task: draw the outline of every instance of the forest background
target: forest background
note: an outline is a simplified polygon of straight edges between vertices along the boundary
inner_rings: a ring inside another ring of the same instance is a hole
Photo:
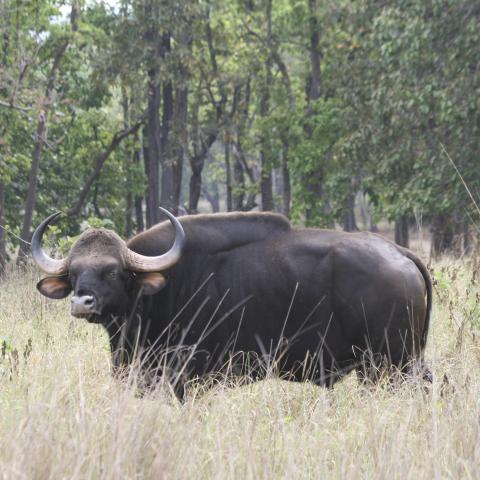
[[[468,250],[479,229],[474,200],[480,198],[480,3],[473,0],[365,0],[361,1],[281,0],[123,0],[107,2],[40,0],[2,0],[0,6],[0,222],[11,234],[0,228],[0,269],[18,253],[20,262],[29,246],[15,237],[29,241],[33,227],[49,214],[61,210],[68,216],[62,223],[62,234],[75,237],[85,223],[108,226],[127,237],[162,220],[158,204],[177,214],[254,209],[282,212],[298,224],[356,230],[358,214],[362,216],[362,227],[373,229],[381,218],[395,223],[395,241],[408,247],[409,224],[424,223],[432,232],[432,252],[435,256],[450,248]]]

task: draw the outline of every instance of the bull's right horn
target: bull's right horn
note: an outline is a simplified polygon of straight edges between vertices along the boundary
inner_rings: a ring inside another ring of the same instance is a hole
[[[49,275],[57,275],[57,276],[65,274],[67,270],[66,260],[64,259],[59,260],[49,257],[42,248],[41,242],[44,232],[51,221],[58,217],[63,212],[58,212],[51,215],[42,222],[36,229],[33,234],[31,244],[31,250],[33,259],[39,268]]]
[[[127,266],[133,271],[140,272],[161,272],[175,265],[181,257],[186,241],[185,233],[182,226],[176,217],[167,210],[161,207],[158,208],[168,217],[175,230],[175,240],[173,246],[165,253],[161,255],[152,257],[141,255],[131,250],[127,247],[125,251],[125,258]]]

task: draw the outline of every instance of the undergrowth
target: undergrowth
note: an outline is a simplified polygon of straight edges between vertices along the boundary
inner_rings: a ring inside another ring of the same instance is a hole
[[[308,383],[296,384],[271,378],[261,382],[234,387],[230,380],[207,389],[202,383],[190,385],[185,403],[180,403],[167,388],[160,387],[140,395],[133,382],[115,380],[110,373],[110,353],[106,334],[101,328],[70,317],[67,302],[48,301],[35,292],[37,273],[12,274],[0,284],[0,471],[3,478],[47,479],[218,478],[390,478],[476,478],[480,467],[480,265],[471,260],[445,260],[433,265],[434,289],[434,308],[425,358],[435,374],[432,386],[412,379],[394,387],[360,385],[353,373],[329,391]]]

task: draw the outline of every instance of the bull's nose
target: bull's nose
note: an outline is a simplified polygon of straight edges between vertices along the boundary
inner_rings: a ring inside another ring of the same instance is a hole
[[[87,295],[79,296],[74,295],[71,299],[71,314],[75,316],[81,316],[90,315],[96,313],[96,302],[95,298],[91,295]]]

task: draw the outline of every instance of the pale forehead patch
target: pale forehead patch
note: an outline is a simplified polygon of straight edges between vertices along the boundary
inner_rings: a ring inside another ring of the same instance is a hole
[[[125,242],[113,231],[105,229],[98,229],[90,228],[84,232],[74,244],[69,254],[69,262],[71,262],[72,258],[85,257],[93,260],[97,259],[98,260],[104,257],[117,258],[123,262],[125,246]]]

